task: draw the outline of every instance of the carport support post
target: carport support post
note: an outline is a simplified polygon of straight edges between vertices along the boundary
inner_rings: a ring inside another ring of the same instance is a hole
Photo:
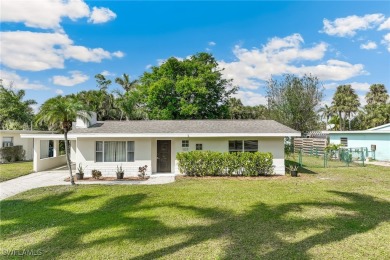
[[[59,152],[59,140],[53,140],[53,157],[58,157],[60,155]]]
[[[40,141],[42,140],[35,138],[34,137],[34,142],[33,159],[33,170],[34,172],[38,172],[39,170],[39,164],[38,166],[40,159],[40,147],[41,149]]]

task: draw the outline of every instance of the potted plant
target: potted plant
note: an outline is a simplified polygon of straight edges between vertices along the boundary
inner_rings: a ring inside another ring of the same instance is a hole
[[[298,177],[298,166],[296,165],[290,165],[290,173],[292,177]]]
[[[78,180],[82,180],[84,176],[84,170],[81,163],[79,163],[79,165],[77,169],[76,175],[76,179]]]
[[[119,179],[123,179],[124,175],[124,170],[122,169],[122,165],[119,167],[117,165],[116,175],[118,180]]]
[[[147,168],[148,166],[146,165],[144,166],[139,167],[139,171],[138,169],[139,173],[138,175],[141,179],[145,179],[146,175]]]

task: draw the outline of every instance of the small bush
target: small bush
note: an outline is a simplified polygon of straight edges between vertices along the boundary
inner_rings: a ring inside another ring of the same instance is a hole
[[[192,151],[190,152],[183,152],[177,154],[178,165],[181,172],[189,176],[251,176],[268,175],[273,173],[272,161],[273,157],[271,153],[262,153],[258,152],[252,153],[225,153],[206,151]]]
[[[20,161],[24,160],[25,156],[25,151],[22,146],[19,145],[17,146],[6,147],[0,148],[0,157],[4,159],[5,161],[10,162],[16,161]]]
[[[101,171],[94,169],[92,171],[92,177],[95,179],[100,179],[98,178],[102,177],[102,175]]]
[[[146,175],[147,167],[149,166],[146,165],[139,167],[138,173],[139,172],[138,176],[143,179],[145,179]]]

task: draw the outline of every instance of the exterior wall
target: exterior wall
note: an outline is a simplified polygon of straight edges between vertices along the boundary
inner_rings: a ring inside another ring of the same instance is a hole
[[[94,169],[101,171],[103,176],[110,177],[115,177],[116,175],[117,166],[121,166],[125,172],[125,176],[138,176],[138,167],[146,165],[148,166],[147,174],[151,173],[151,138],[82,138],[78,138],[76,148],[76,169],[80,163],[85,170],[85,177],[91,177],[91,171]],[[135,141],[134,146],[135,144],[135,162],[95,162],[95,149],[96,141]]]
[[[40,152],[41,146],[41,140],[39,139],[34,139],[34,143],[33,164],[33,168],[34,172],[37,172],[52,169],[66,164],[66,156],[64,155],[56,157],[45,158],[41,159],[41,150]]]
[[[340,144],[340,137],[344,137],[348,138],[348,147],[367,147],[371,151],[371,145],[376,145],[375,159],[381,161],[390,161],[390,132],[387,134],[382,132],[381,134],[373,132],[374,133],[364,133],[348,134],[330,133],[330,143]]]
[[[32,160],[33,158],[33,139],[27,139],[21,138],[19,133],[0,133],[0,147],[2,147],[3,139],[3,137],[12,137],[13,139],[13,144],[14,146],[21,145],[25,151],[26,152],[25,156],[25,160]]]
[[[208,150],[222,152],[228,152],[228,140],[259,140],[259,152],[271,152],[274,158],[272,163],[275,167],[275,174],[285,175],[284,154],[284,137],[241,138],[234,137],[228,138],[216,138],[211,138],[77,138],[76,161],[76,168],[80,162],[85,169],[85,176],[90,177],[93,169],[101,170],[103,176],[110,176],[115,177],[117,166],[122,166],[125,172],[125,176],[137,176],[139,166],[148,165],[148,170],[147,174],[157,173],[157,140],[171,140],[171,169],[172,173],[180,174],[176,158],[176,154],[183,151],[181,144],[183,140],[189,140],[189,147],[188,151],[192,151],[196,150],[196,144],[202,144],[204,151]],[[95,141],[135,141],[135,162],[95,162]]]

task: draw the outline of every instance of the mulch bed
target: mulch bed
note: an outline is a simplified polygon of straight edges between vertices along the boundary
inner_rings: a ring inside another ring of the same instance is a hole
[[[270,179],[275,179],[286,178],[287,174],[285,176],[281,175],[276,175],[256,176],[185,176],[187,175],[176,176],[176,179],[216,179],[221,180],[219,179],[234,180],[251,180]]]
[[[122,179],[118,179],[115,177],[101,177],[98,179],[97,179],[90,177],[84,177],[83,179],[79,180],[75,178],[73,179],[77,182],[90,181],[102,182],[103,181],[145,181],[149,179],[150,178],[141,179],[143,178],[135,177],[125,177]],[[70,180],[69,176],[68,178],[65,179],[65,181],[69,182]]]

